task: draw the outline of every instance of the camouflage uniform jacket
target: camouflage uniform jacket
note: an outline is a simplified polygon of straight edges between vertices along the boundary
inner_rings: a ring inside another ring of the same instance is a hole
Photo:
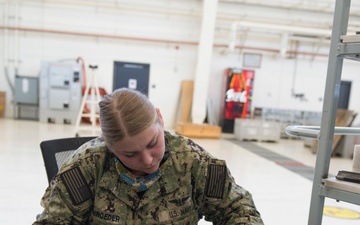
[[[41,204],[45,209],[34,224],[127,224],[131,225],[150,224],[196,224],[204,214],[206,221],[211,221],[215,224],[254,224],[259,225],[263,224],[259,213],[256,209],[251,195],[248,191],[236,184],[224,161],[216,159],[190,139],[171,134],[165,131],[165,139],[170,162],[160,178],[147,190],[141,198],[137,194],[132,188],[121,179],[115,167],[114,156],[106,147],[103,141],[99,137],[86,143],[78,149],[62,167],[57,175],[53,178],[42,199]]]

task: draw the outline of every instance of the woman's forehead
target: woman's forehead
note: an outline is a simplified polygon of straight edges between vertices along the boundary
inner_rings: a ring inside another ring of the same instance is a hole
[[[125,138],[116,144],[118,151],[123,152],[131,152],[140,151],[144,149],[157,137],[158,137],[159,133],[161,127],[157,124],[159,123],[155,123],[140,133],[136,135],[130,137],[130,136],[125,137]]]

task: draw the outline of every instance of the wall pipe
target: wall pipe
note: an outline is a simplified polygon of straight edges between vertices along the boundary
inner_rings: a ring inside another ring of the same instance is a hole
[[[331,29],[323,29],[315,28],[303,27],[286,25],[274,24],[263,23],[244,21],[236,21],[231,25],[231,29],[244,28],[254,30],[264,31],[278,33],[289,33],[306,35],[310,35],[324,37],[330,37],[331,35]]]
[[[252,22],[244,21],[236,21],[231,24],[230,31],[230,35],[228,49],[231,51],[233,51],[236,44],[236,35],[238,30],[253,31],[268,33],[277,34],[281,35],[281,42],[279,51],[281,56],[286,56],[287,50],[287,44],[290,38],[289,35],[309,36],[313,37],[317,40],[319,38],[330,38],[331,34],[330,30],[323,29],[319,29],[303,27],[297,27],[285,25],[268,24]]]
[[[196,9],[192,8],[190,9],[182,8],[182,9],[171,7],[173,8],[167,7],[164,5],[159,5],[155,7],[151,5],[141,5],[131,6],[132,1],[88,1],[58,0],[53,0],[48,4],[62,4],[67,6],[69,5],[82,7],[83,6],[96,7],[115,10],[123,10],[128,11],[128,10],[148,12],[163,13],[169,13],[172,15],[183,15],[185,16],[192,15],[200,17],[202,13],[201,10]],[[255,0],[251,1],[247,0],[238,1],[230,0],[220,0],[218,4],[225,5],[229,4],[244,5],[249,5],[265,7],[278,8],[288,10],[297,10],[308,11],[318,13],[323,13],[332,14],[335,7],[335,3],[330,0],[329,2],[322,2],[309,0],[308,2],[312,4],[302,4],[305,2],[303,0],[300,4],[296,3],[290,4],[292,3],[283,4],[282,1],[261,1]],[[234,14],[229,17],[229,12],[220,12],[217,17],[218,19],[233,20],[239,19],[238,14]],[[359,10],[360,6],[359,4],[352,4],[352,10],[349,15],[356,16],[360,16]],[[27,0],[26,3],[34,4],[38,5],[43,6],[44,0]]]
[[[10,88],[12,94],[14,95],[15,91],[14,85],[13,85],[9,75],[9,67],[8,69],[9,55],[9,40],[8,35],[9,37],[8,30],[7,28],[5,31],[4,29],[4,47],[3,54],[4,74],[7,82]],[[9,14],[9,3],[6,2],[4,8],[4,22],[5,26],[8,25],[9,21],[8,22]]]
[[[45,33],[55,34],[68,35],[80,36],[100,38],[120,39],[125,40],[137,41],[152,42],[159,43],[191,45],[195,46],[199,45],[197,41],[188,41],[174,40],[164,39],[146,38],[134,37],[115,35],[92,33],[77,32],[60,30],[48,29],[44,29],[24,27],[0,26],[0,29],[5,30],[16,30],[28,32]],[[274,53],[280,53],[278,49],[267,48],[251,47],[252,46],[235,45],[235,49],[244,49],[258,51],[262,51]],[[311,52],[297,51],[287,51],[287,53],[292,54],[306,55],[311,56],[315,56],[328,57],[328,54],[315,53]],[[214,43],[214,47],[221,48],[228,48],[228,44],[218,44]]]
[[[19,44],[19,30],[15,30],[14,35],[15,36],[14,41],[14,67],[15,75],[18,75],[19,61],[20,61],[19,56],[20,47]],[[15,7],[15,11],[14,20],[15,27],[19,27],[20,25],[20,1],[16,1]]]

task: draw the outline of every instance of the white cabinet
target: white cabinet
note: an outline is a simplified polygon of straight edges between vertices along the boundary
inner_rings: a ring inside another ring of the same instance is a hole
[[[237,118],[236,120],[235,118],[234,132],[235,138],[242,141],[245,140],[268,141],[275,142],[279,141],[281,134],[281,125],[279,122],[273,121],[257,120],[245,119]]]

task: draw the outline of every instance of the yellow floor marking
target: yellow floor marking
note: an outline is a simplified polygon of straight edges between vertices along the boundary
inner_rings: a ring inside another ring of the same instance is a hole
[[[360,219],[360,213],[349,209],[335,207],[329,206],[325,206],[323,212],[323,214],[329,216],[338,218],[351,219]]]

